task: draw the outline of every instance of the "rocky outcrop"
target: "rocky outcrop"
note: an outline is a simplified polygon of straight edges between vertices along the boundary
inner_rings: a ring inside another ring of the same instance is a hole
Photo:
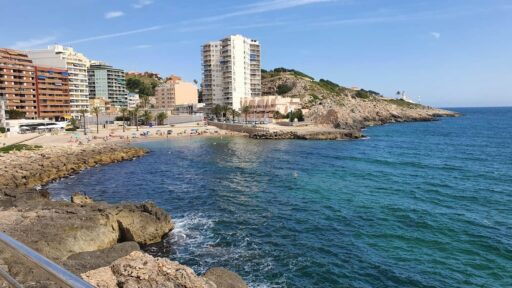
[[[189,268],[167,259],[154,258],[139,251],[139,244],[144,245],[158,242],[174,228],[171,218],[166,212],[152,203],[112,205],[94,201],[89,197],[78,192],[73,194],[70,201],[50,201],[48,191],[29,187],[46,183],[90,167],[131,159],[145,154],[146,150],[130,147],[110,146],[82,147],[75,150],[66,148],[46,148],[36,152],[26,151],[0,155],[1,166],[0,171],[0,231],[4,232],[73,272],[79,274],[83,274],[84,279],[98,287],[217,287],[213,282],[198,276]],[[8,272],[26,287],[61,287],[48,273],[36,267],[22,257],[0,248],[0,268]],[[0,287],[5,284],[0,279]]]
[[[305,114],[306,120],[318,125],[328,125],[337,129],[352,130],[358,130],[370,126],[397,122],[432,121],[439,117],[459,116],[453,112],[417,104],[402,100],[385,98],[372,91],[356,90],[350,89],[329,81],[322,80],[316,81],[307,77],[300,76],[302,73],[288,72],[270,72],[262,74],[262,94],[267,95],[276,95],[281,85],[293,88],[282,96],[287,97],[300,98]]]
[[[70,271],[78,275],[94,270],[111,265],[115,261],[126,256],[127,256],[133,252],[141,250],[139,246],[136,242],[126,242],[117,244],[110,248],[87,252],[82,252],[71,255],[64,260],[59,262]]]
[[[410,103],[402,100],[393,100],[378,98],[369,99],[348,98],[344,98],[342,104],[336,103],[335,101],[327,99],[320,104],[311,107],[307,114],[307,118],[313,122],[322,125],[331,125],[336,128],[358,130],[370,126],[381,125],[389,123],[424,121],[433,121],[440,117],[453,117],[459,115],[453,112]]]
[[[174,228],[171,218],[161,209],[150,203],[138,205],[133,204],[111,205],[104,203],[93,203],[80,205],[62,201],[51,201],[42,194],[41,199],[32,196],[32,200],[27,202],[27,197],[22,196],[18,199],[15,195],[8,204],[13,206],[0,207],[0,230],[7,233],[16,239],[20,239],[27,245],[46,256],[55,260],[62,260],[73,254],[110,248],[120,242],[133,241],[143,245],[159,242],[166,234]],[[24,192],[16,195],[33,194],[40,192]]]
[[[130,288],[173,288],[177,287],[190,288],[214,288],[219,287],[212,282],[195,274],[193,270],[188,267],[168,259],[156,258],[141,252],[134,252],[123,258],[117,260],[109,266],[105,267],[82,274],[83,279],[97,287],[106,288],[115,288],[119,287]]]
[[[248,286],[246,282],[237,274],[223,268],[215,267],[210,269],[202,276],[205,278],[216,284],[217,288],[247,288]]]
[[[4,191],[9,191],[17,189],[29,188],[40,185],[62,178],[91,167],[129,160],[146,154],[147,150],[128,146],[110,145],[101,145],[97,146],[85,146],[80,148],[74,147],[55,147],[34,151],[23,151],[13,152],[6,154],[0,154],[0,161],[3,165],[0,166],[0,188]]]

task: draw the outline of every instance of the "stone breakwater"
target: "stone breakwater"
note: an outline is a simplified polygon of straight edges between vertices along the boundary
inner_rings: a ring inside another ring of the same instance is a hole
[[[225,286],[221,282],[232,277],[229,273],[221,274],[219,285],[195,275],[191,269],[168,260],[154,258],[139,251],[139,246],[158,242],[174,228],[171,217],[163,210],[152,203],[113,205],[95,202],[90,198],[79,193],[74,194],[70,202],[50,200],[48,190],[33,188],[91,167],[129,160],[145,155],[148,150],[120,145],[102,145],[100,146],[66,147],[49,147],[34,151],[12,152],[8,154],[0,154],[0,231],[4,232],[73,272],[79,275],[102,268],[107,269],[112,265],[117,264],[111,271],[118,277],[116,286],[101,284],[101,277],[96,281],[93,273],[84,278],[99,287],[247,287],[242,285],[234,286]],[[0,246],[0,268],[6,270],[27,287],[59,287],[46,273]],[[117,259],[124,259],[137,269],[149,263],[161,270],[135,273]],[[184,277],[190,277],[189,282],[183,282]],[[0,287],[5,284],[0,278]],[[129,277],[123,273],[129,273]]]
[[[249,137],[256,139],[272,139],[276,140],[289,139],[312,140],[334,140],[355,139],[359,139],[363,137],[361,133],[357,131],[329,130],[323,130],[319,129],[318,131],[310,131],[306,132],[298,131],[277,131],[259,132],[250,134]]]
[[[0,155],[0,189],[7,190],[26,188],[31,188],[35,186],[44,185],[50,182],[98,165],[104,165],[133,159],[145,155],[147,150],[139,148],[117,145],[102,145],[98,146],[70,147],[53,147],[40,150],[12,152]]]

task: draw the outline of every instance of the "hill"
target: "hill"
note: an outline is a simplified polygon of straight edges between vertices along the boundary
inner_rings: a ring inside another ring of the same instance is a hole
[[[162,80],[157,74],[151,73],[138,74],[126,73],[126,83],[128,91],[132,93],[137,93],[141,96],[155,96],[155,88],[160,84]]]
[[[293,69],[279,68],[269,71],[262,70],[262,95],[280,95],[284,97],[293,97],[300,98],[307,120],[320,125],[326,125],[342,129],[354,129],[358,130],[370,126],[396,122],[425,121],[432,121],[439,117],[457,116],[457,113],[413,103],[398,99],[387,98],[372,90],[354,90],[325,79],[316,80],[312,77],[304,73]]]

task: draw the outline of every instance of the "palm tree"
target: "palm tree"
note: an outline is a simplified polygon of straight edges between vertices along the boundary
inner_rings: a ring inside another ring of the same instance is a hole
[[[147,127],[153,118],[152,113],[150,111],[146,110],[142,115],[144,122],[144,123]]]
[[[123,132],[125,132],[126,126],[126,115],[128,112],[128,108],[124,107],[120,109],[121,115],[122,113],[123,123]]]
[[[230,109],[229,111],[231,115],[231,120],[234,122],[237,111],[235,109],[231,108]]]
[[[99,114],[101,111],[99,106],[94,106],[92,109],[92,113],[95,114],[96,118],[97,134],[99,134]]]
[[[139,127],[138,118],[140,109],[139,107],[135,107],[132,111],[133,117],[135,121],[136,129],[136,131],[139,131]]]
[[[223,122],[224,120],[227,116],[228,112],[229,114],[230,108],[228,105],[224,105],[221,108],[222,114],[222,118]]]
[[[245,106],[243,106],[241,110],[241,111],[244,115],[245,119],[246,124],[247,122],[249,112],[250,114],[251,108],[251,107],[247,105]]]
[[[220,115],[222,112],[222,106],[218,104],[213,107],[212,112],[214,114],[217,119],[218,121],[220,117]]]
[[[85,115],[89,112],[88,111],[87,109],[80,109],[78,112],[80,113],[83,120],[84,135],[87,135],[86,124],[86,119]]]
[[[159,112],[156,116],[157,124],[159,125],[163,125],[164,122],[168,117],[167,113],[163,112]]]
[[[150,100],[149,97],[150,96],[143,95],[145,96],[141,96],[140,99],[140,100],[142,104],[144,109],[147,109],[148,104]]]

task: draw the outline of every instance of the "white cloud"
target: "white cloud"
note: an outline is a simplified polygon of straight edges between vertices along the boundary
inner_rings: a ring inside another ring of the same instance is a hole
[[[28,39],[30,40],[19,41],[12,45],[11,48],[16,49],[23,49],[38,48],[45,45],[50,43],[55,40],[56,40],[56,36],[45,36],[47,37]]]
[[[136,3],[132,4],[132,7],[136,9],[139,9],[149,5],[153,4],[154,1],[152,0],[138,0]]]
[[[238,16],[248,15],[274,11],[288,9],[303,6],[320,3],[330,2],[334,2],[338,0],[266,0],[243,6],[239,7],[240,9],[236,11],[228,13],[210,17],[202,18],[194,21],[214,21],[221,20]]]
[[[438,32],[431,32],[429,33],[430,35],[431,36],[436,39],[436,40],[441,38],[441,34]]]
[[[124,16],[124,12],[120,11],[113,11],[105,13],[105,19],[110,19],[119,17]]]
[[[137,45],[132,47],[134,49],[147,49],[153,47],[152,45],[142,44],[141,45]]]
[[[64,43],[68,45],[99,40],[107,39],[136,34],[153,31],[159,30],[163,28],[163,26],[155,26],[151,27],[122,32],[110,34],[96,36],[80,39],[75,40]]]

